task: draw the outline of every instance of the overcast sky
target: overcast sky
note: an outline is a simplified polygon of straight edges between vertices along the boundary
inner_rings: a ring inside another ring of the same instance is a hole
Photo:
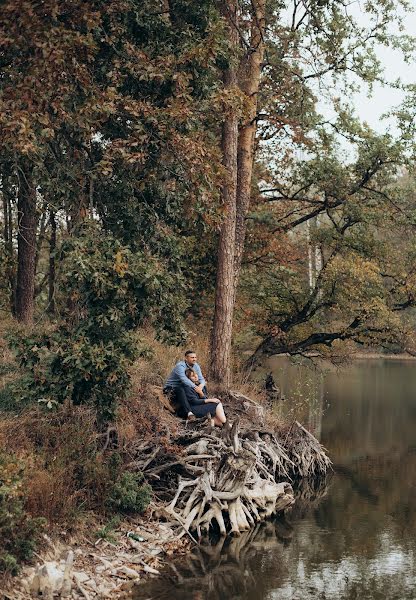
[[[381,120],[381,116],[392,108],[400,104],[404,97],[403,92],[379,84],[375,84],[371,98],[367,96],[368,89],[364,86],[362,92],[355,95],[354,102],[355,107],[358,114],[362,120],[366,120],[370,126],[380,132],[385,131],[388,123]],[[410,64],[406,64],[401,56],[399,51],[388,48],[380,48],[378,52],[379,58],[384,66],[386,79],[393,81],[399,77],[405,83],[416,83],[416,63]],[[416,36],[416,13],[412,19],[406,22],[406,32],[410,35]]]
[[[372,94],[368,98],[368,86],[363,84],[361,92],[354,95],[352,104],[361,120],[365,121],[374,129],[380,133],[386,131],[389,127],[394,133],[394,128],[392,120],[388,121],[381,119],[382,115],[401,103],[404,97],[403,92],[378,84],[374,84]],[[416,61],[411,64],[406,64],[401,56],[401,52],[388,47],[379,47],[377,54],[385,70],[385,78],[390,81],[395,81],[398,77],[405,83],[416,83]],[[404,21],[406,34],[416,37],[416,12],[410,15],[407,15]],[[356,2],[353,12],[358,16],[360,12],[360,2]],[[391,34],[399,34],[397,26],[393,26]],[[414,10],[416,11],[416,0],[411,0]]]

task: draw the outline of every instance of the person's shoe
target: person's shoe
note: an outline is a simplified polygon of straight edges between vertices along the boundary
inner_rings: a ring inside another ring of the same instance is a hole
[[[187,421],[190,422],[196,421],[196,417],[193,413],[189,413],[187,417]]]

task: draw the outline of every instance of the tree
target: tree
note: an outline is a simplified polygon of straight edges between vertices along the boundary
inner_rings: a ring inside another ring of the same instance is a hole
[[[401,172],[407,161],[406,144],[401,140],[395,141],[387,135],[377,135],[350,119],[343,122],[341,118],[335,127],[349,135],[356,148],[357,159],[347,165],[340,160],[341,152],[334,138],[323,133],[321,139],[310,152],[309,160],[298,164],[291,177],[274,189],[258,207],[257,222],[268,231],[272,241],[276,233],[286,236],[286,246],[293,246],[292,254],[277,265],[273,261],[273,253],[267,241],[259,248],[261,259],[267,259],[264,269],[260,258],[255,275],[251,266],[247,265],[242,288],[254,307],[253,320],[260,325],[255,329],[261,340],[250,364],[265,355],[284,353],[301,354],[312,349],[330,357],[332,344],[339,340],[351,340],[363,345],[377,345],[387,349],[402,348],[409,335],[409,324],[402,316],[403,311],[415,306],[413,257],[415,250],[412,238],[404,242],[411,227],[414,201],[404,198]],[[319,226],[314,229],[312,241],[320,250],[322,262],[311,288],[307,268],[307,245],[311,238],[305,226],[314,215],[320,215]],[[268,219],[261,219],[261,209],[267,213]]]
[[[20,399],[47,403],[49,407],[63,403],[76,404],[92,404],[96,407],[99,420],[104,423],[113,418],[117,408],[117,402],[125,396],[129,386],[129,366],[139,353],[134,331],[146,320],[153,324],[160,336],[173,342],[183,341],[182,318],[184,295],[175,276],[146,250],[134,253],[105,231],[95,221],[81,223],[77,234],[67,238],[60,250],[61,257],[58,282],[61,298],[59,303],[64,317],[54,329],[32,331],[30,335],[26,330],[14,334],[13,339],[21,366],[25,369],[25,376],[17,382],[15,392]]]
[[[28,324],[32,323],[34,308],[35,275],[36,237],[37,218],[36,209],[36,191],[33,179],[33,166],[22,160],[18,166],[18,177],[19,185],[17,210],[18,214],[18,261],[16,295],[16,316],[19,321]]]
[[[248,103],[248,121],[243,112],[239,122],[238,163],[238,183],[235,198],[235,208],[228,206],[223,225],[224,235],[221,239],[218,260],[219,277],[217,284],[222,293],[217,292],[211,349],[213,365],[212,374],[214,380],[227,388],[230,380],[230,359],[229,350],[232,331],[232,316],[245,236],[245,230],[251,195],[254,154],[254,139],[258,123],[262,121],[260,139],[267,139],[268,151],[275,151],[270,163],[288,168],[290,146],[307,144],[307,137],[317,122],[311,85],[316,79],[324,86],[330,75],[337,81],[343,79],[347,89],[349,84],[344,75],[351,72],[366,81],[373,81],[381,74],[374,52],[374,45],[388,43],[388,26],[391,20],[396,18],[396,8],[404,3],[367,4],[366,10],[371,19],[368,27],[359,25],[341,1],[332,2],[294,2],[289,19],[286,4],[278,2],[263,3],[259,2],[241,3],[238,8],[225,4],[224,16],[231,31],[239,31],[238,39],[235,34],[230,38],[234,53],[239,58],[240,90]],[[234,262],[235,282],[228,285],[225,295],[220,273],[231,267]],[[305,222],[319,213],[312,212],[303,218]],[[226,236],[226,249],[221,246]],[[257,149],[265,150],[265,146],[257,145]],[[231,158],[223,154],[224,162]],[[231,232],[235,222],[235,237]]]
[[[55,0],[42,3],[28,2],[21,6],[5,1],[0,19],[0,38],[2,42],[1,119],[2,130],[0,172],[4,191],[7,178],[13,177],[14,190],[19,199],[19,214],[10,215],[10,203],[4,195],[4,223],[8,226],[15,221],[23,226],[18,230],[18,319],[30,322],[34,311],[33,291],[41,289],[48,276],[36,278],[36,266],[44,264],[35,250],[49,236],[51,252],[49,286],[53,289],[54,249],[63,235],[75,233],[79,224],[89,213],[101,219],[106,229],[133,247],[153,246],[151,251],[167,260],[180,280],[188,251],[180,240],[183,231],[186,235],[192,222],[194,232],[209,228],[215,219],[216,184],[219,168],[217,141],[210,132],[215,116],[208,108],[216,75],[215,58],[220,32],[210,0],[191,7],[186,3],[146,3],[130,0],[69,4]],[[9,249],[10,231],[4,245]],[[204,212],[202,223],[197,219]]]
[[[255,0],[248,5],[231,2],[222,4],[222,12],[228,26],[230,43],[233,53],[224,72],[224,95],[234,95],[234,103],[228,106],[224,119],[222,141],[223,163],[227,173],[227,179],[222,188],[222,198],[224,209],[224,220],[221,226],[218,247],[218,259],[214,314],[211,344],[211,363],[210,372],[214,381],[225,388],[229,387],[231,380],[231,348],[233,315],[237,287],[244,247],[247,212],[250,204],[257,112],[257,103],[265,42],[265,0]],[[239,99],[243,109],[238,112],[236,104]]]
[[[12,2],[3,3],[0,21],[1,60],[2,72],[0,105],[2,134],[1,147],[2,152],[1,175],[3,181],[12,173],[14,177],[18,200],[17,215],[18,260],[16,299],[16,317],[27,324],[32,322],[34,310],[37,218],[37,199],[49,162],[56,161],[54,146],[76,120],[82,121],[82,113],[96,89],[91,84],[90,91],[83,95],[80,90],[88,90],[91,81],[86,66],[93,50],[91,31],[96,23],[92,8],[83,14],[77,11],[77,6],[65,7],[52,0],[39,5],[33,1],[18,5]]]
[[[51,0],[44,3],[28,2],[21,7],[7,1],[0,25],[5,73],[1,83],[1,122],[5,132],[1,145],[0,175],[5,182],[6,167],[12,170],[21,214],[18,238],[18,318],[26,323],[32,322],[35,293],[49,282],[48,298],[43,293],[42,304],[55,313],[53,327],[34,329],[31,337],[26,332],[15,342],[28,376],[21,381],[21,395],[53,404],[94,402],[102,419],[112,418],[117,398],[122,397],[128,386],[128,368],[137,353],[133,330],[149,321],[161,335],[177,342],[184,340],[182,320],[192,292],[191,268],[195,271],[192,249],[201,245],[197,235],[213,229],[217,216],[216,203],[220,166],[216,135],[211,132],[216,113],[209,109],[218,72],[215,63],[217,46],[222,44],[222,26],[208,1],[197,4],[117,0],[113,2],[69,3]],[[35,286],[37,266],[46,270]]]
[[[214,381],[228,386],[230,382],[230,364],[232,324],[235,294],[235,245],[237,210],[237,196],[238,164],[237,156],[238,148],[238,129],[239,113],[236,105],[237,97],[237,71],[235,63],[236,57],[231,56],[223,72],[224,94],[230,98],[222,127],[222,148],[223,162],[226,172],[221,193],[224,210],[224,217],[221,225],[218,244],[218,259],[215,292],[215,308],[211,344],[211,358],[210,373]],[[234,52],[238,46],[239,11],[237,2],[232,0],[223,4],[223,13],[228,26],[230,42]]]

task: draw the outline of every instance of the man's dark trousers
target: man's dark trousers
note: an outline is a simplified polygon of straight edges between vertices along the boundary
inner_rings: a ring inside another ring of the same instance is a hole
[[[185,393],[183,386],[176,387],[163,387],[163,393],[169,396],[172,402],[178,404],[178,415],[183,418],[187,418],[189,412],[192,412],[191,407]]]

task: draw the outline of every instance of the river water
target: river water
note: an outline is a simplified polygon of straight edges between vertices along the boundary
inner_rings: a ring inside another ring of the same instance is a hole
[[[276,411],[301,419],[327,449],[336,471],[327,481],[314,486],[305,483],[297,492],[298,500],[292,512],[285,518],[266,523],[238,538],[199,548],[179,562],[161,578],[138,587],[135,599],[169,600],[416,600],[416,363],[381,359],[357,362],[339,372],[322,373],[274,360],[271,366],[285,397],[292,399],[279,402]]]

